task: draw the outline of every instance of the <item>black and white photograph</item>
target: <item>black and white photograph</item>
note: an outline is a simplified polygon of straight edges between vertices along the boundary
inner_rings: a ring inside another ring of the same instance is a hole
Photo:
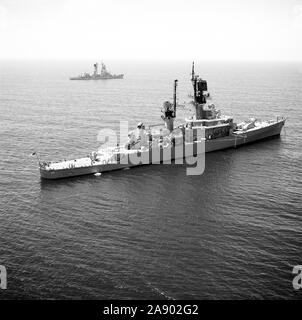
[[[98,319],[133,318],[163,316],[201,316],[200,300],[301,300],[302,294],[302,0],[0,0],[0,300],[99,300]],[[145,301],[145,307],[135,306],[135,301]]]

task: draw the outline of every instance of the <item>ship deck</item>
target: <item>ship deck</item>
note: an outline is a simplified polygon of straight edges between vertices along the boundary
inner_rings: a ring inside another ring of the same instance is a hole
[[[81,158],[72,160],[66,160],[58,162],[52,162],[45,168],[49,170],[54,170],[69,169],[76,168],[87,167],[92,165],[92,161],[91,158],[87,157],[83,157],[85,158]]]
[[[96,165],[116,163],[116,156],[117,154],[124,155],[128,155],[136,153],[143,150],[139,150],[135,149],[130,150],[115,148],[113,152],[108,152],[108,151],[101,154],[98,154],[97,158],[92,160],[92,158],[87,156],[87,157],[80,158],[71,160],[66,160],[55,162],[51,162],[43,168],[44,170],[48,171],[52,171],[71,169],[75,169],[89,167]]]

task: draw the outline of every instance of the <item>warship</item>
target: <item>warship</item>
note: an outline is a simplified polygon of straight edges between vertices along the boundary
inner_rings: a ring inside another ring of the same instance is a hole
[[[109,73],[106,68],[106,66],[102,61],[101,66],[102,64],[101,72],[99,75],[98,68],[98,63],[96,63],[92,66],[94,66],[94,70],[93,74],[85,73],[76,77],[71,77],[70,80],[98,80],[117,79],[123,79],[124,75],[125,74],[117,74],[119,75]]]
[[[165,101],[162,108],[162,117],[163,122],[159,125],[151,125],[147,128],[142,122],[138,124],[136,129],[129,132],[124,145],[107,146],[91,152],[88,156],[76,159],[53,162],[41,162],[38,157],[41,179],[56,179],[91,174],[99,175],[103,172],[156,163],[171,163],[171,159],[176,163],[180,163],[183,158],[192,151],[192,156],[197,156],[202,153],[215,151],[230,148],[236,148],[243,145],[275,136],[279,136],[286,120],[283,116],[267,121],[258,120],[254,118],[236,124],[232,117],[222,114],[215,105],[207,101],[210,96],[208,89],[207,81],[195,74],[193,61],[191,82],[193,86],[193,98],[194,114],[184,119],[177,119],[180,124],[176,126],[175,121],[177,113],[177,80],[174,81],[173,96],[173,102]]]

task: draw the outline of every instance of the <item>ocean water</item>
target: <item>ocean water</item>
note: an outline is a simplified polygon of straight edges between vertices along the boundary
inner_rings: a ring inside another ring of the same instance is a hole
[[[57,160],[85,155],[99,146],[97,139],[98,131],[105,128],[117,129],[120,120],[128,120],[132,128],[141,120],[146,124],[159,123],[162,102],[172,99],[173,79],[179,79],[179,103],[187,101],[190,91],[190,61],[178,62],[124,62],[108,61],[108,66],[114,73],[125,73],[125,80],[97,81],[68,81],[69,77],[91,69],[92,61],[12,62],[0,62],[0,264],[7,268],[7,290],[0,290],[0,299],[81,299],[244,299],[273,299],[302,298],[302,291],[293,290],[293,266],[302,264],[302,166],[302,64],[284,63],[229,63],[197,62],[195,71],[207,80],[215,104],[238,121],[254,116],[263,119],[274,118],[278,115],[288,116],[288,120],[280,138],[260,142],[240,148],[206,154],[205,174],[198,176],[186,176],[186,165],[154,165],[103,174],[99,177],[89,176],[57,181],[41,181],[36,160],[30,153],[37,151],[43,160]],[[190,110],[179,109],[179,116],[183,115]]]

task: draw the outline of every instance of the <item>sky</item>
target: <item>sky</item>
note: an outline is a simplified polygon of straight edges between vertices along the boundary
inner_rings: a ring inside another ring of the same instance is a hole
[[[302,0],[135,0],[0,0],[0,59],[92,59],[101,57],[105,59],[134,60],[140,59],[145,60],[185,60],[189,59],[233,61],[302,61]]]

